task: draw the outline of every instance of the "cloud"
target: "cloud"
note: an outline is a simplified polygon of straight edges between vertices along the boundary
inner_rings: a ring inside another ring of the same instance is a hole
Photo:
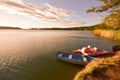
[[[61,25],[62,27],[62,25],[66,26],[70,26],[70,27],[75,26],[79,26],[84,23],[78,20],[76,20],[68,19],[67,16],[71,16],[74,17],[73,13],[70,11],[64,9],[58,8],[47,3],[42,3],[44,4],[40,7],[35,6],[28,4],[25,3],[21,0],[1,0],[0,3],[0,9],[5,10],[7,13],[12,14],[23,15],[29,17],[33,17],[37,19],[37,20],[41,20],[43,22],[55,23]]]

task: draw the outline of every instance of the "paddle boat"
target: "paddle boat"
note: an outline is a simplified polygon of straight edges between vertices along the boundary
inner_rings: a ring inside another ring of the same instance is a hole
[[[85,65],[92,61],[93,60],[97,60],[99,59],[94,57],[88,56],[83,57],[82,54],[75,54],[64,52],[58,52],[56,55],[57,59],[61,60],[62,61],[74,64],[81,65]]]
[[[87,48],[85,51],[88,56],[94,56],[95,57],[107,55],[109,54],[109,52],[105,50],[101,50],[92,48]],[[78,50],[73,50],[73,54],[74,53],[82,54],[82,53],[81,49],[76,49]]]

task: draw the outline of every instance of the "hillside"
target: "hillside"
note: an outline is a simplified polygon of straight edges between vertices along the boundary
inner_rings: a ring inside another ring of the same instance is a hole
[[[86,66],[85,69],[77,73],[74,79],[75,80],[120,80],[119,71],[120,73],[120,51],[118,52],[113,56],[105,58],[101,58],[101,59],[97,61],[93,61]]]
[[[18,27],[12,27],[4,26],[0,26],[0,29],[22,29]]]

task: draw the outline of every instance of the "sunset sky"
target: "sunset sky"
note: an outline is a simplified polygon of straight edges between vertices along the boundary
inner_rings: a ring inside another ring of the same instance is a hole
[[[91,8],[102,4],[101,2],[98,2],[98,0],[0,0],[0,26],[10,26],[14,27],[29,28],[48,28],[57,27],[61,28],[66,27],[74,27],[87,26],[96,24],[100,23],[103,19],[105,17],[106,13],[99,14],[97,13],[86,13],[86,10]]]

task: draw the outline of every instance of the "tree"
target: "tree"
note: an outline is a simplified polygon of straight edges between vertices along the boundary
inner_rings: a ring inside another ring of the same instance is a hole
[[[103,3],[103,5],[95,7],[91,7],[93,8],[87,10],[88,13],[93,12],[100,13],[106,11],[108,11],[110,14],[104,18],[106,19],[103,20],[103,24],[105,24],[107,26],[112,27],[112,29],[120,29],[120,0],[99,0],[97,1],[102,1]]]
[[[115,13],[112,13],[106,17],[105,18],[103,22],[105,25],[111,27],[113,29],[120,29],[120,10],[117,11],[113,12]]]
[[[116,9],[120,9],[120,0],[99,0],[97,1],[102,1],[103,3],[103,5],[96,7],[92,7],[92,8],[87,10],[88,14],[90,12],[101,12],[110,10],[110,12],[116,10]]]

